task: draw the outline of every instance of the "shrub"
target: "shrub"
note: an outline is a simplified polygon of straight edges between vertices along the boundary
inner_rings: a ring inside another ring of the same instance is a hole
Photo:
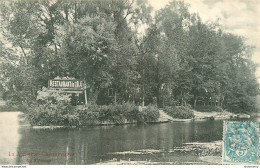
[[[42,90],[37,92],[37,99],[39,102],[46,103],[67,103],[71,102],[71,96],[72,95],[68,94],[55,90],[50,90],[44,87],[43,86]]]
[[[85,106],[81,108],[75,109],[77,108],[68,104],[62,103],[55,104],[49,103],[43,104],[33,104],[27,107],[25,111],[26,116],[31,125],[45,126],[49,125],[56,126],[76,126],[97,125],[105,122],[109,122],[111,124],[124,124],[126,120],[133,122],[133,121],[142,122],[148,122],[157,120],[159,117],[159,109],[153,106],[149,106],[141,111],[138,110],[137,106],[129,103],[125,103],[121,105],[116,105],[98,106],[94,105],[90,106]]]
[[[19,106],[15,105],[4,105],[0,106],[0,112],[9,112],[16,111],[20,111]]]
[[[219,106],[212,106],[208,105],[204,106],[200,105],[201,106],[197,106],[194,108],[196,111],[205,112],[213,112],[213,111],[217,112],[221,112],[224,110]]]
[[[121,110],[127,120],[132,121],[137,120],[137,115],[139,112],[138,107],[133,104],[129,103],[124,103],[121,108]]]
[[[34,104],[30,106],[27,107],[26,112],[26,117],[28,121],[29,121],[31,125],[45,126],[54,125],[61,125],[66,126],[79,125],[78,121],[78,117],[75,112],[76,112],[75,108],[69,105],[59,104],[53,104],[47,103],[49,104]]]
[[[31,93],[33,92],[27,91],[8,91],[4,93],[3,98],[6,102],[6,105],[13,106],[18,106],[24,104],[29,104],[34,101],[35,101],[35,98],[33,94]]]
[[[100,124],[99,117],[99,113],[92,110],[91,107],[86,107],[83,109],[79,109],[77,110],[77,114],[79,121],[79,126],[94,125],[98,124],[99,122]]]
[[[137,119],[138,109],[136,106],[130,103],[125,103],[121,105],[118,104],[116,105],[100,106],[98,109],[98,110],[100,114],[100,121],[108,121],[112,122],[116,124],[121,124],[125,122],[125,118],[126,119],[130,121],[133,121]]]
[[[99,108],[100,118],[99,118],[101,122],[107,121],[117,124],[122,124],[124,122],[125,118],[121,110],[121,105],[109,105],[107,106],[100,106]]]
[[[145,107],[142,111],[138,112],[137,119],[138,122],[149,122],[156,121],[159,117],[159,109],[157,107],[149,105],[149,107],[148,105],[146,109]]]
[[[164,110],[166,113],[174,118],[185,119],[189,119],[194,118],[194,113],[191,108],[190,108],[186,106],[167,106],[169,107],[165,107]]]

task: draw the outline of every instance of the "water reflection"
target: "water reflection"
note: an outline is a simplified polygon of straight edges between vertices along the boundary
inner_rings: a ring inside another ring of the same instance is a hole
[[[1,132],[0,147],[1,151],[0,156],[0,164],[63,164],[93,164],[102,161],[114,159],[115,155],[112,154],[115,152],[132,151],[136,150],[149,149],[169,151],[175,147],[181,146],[185,143],[198,141],[203,142],[209,142],[223,139],[222,138],[223,121],[203,121],[181,122],[167,123],[161,124],[110,126],[104,127],[94,127],[71,129],[60,128],[58,129],[34,129],[30,127],[20,126],[18,124],[18,115],[14,113],[12,116],[7,117],[4,113],[0,113],[0,126]],[[150,159],[164,161],[173,161],[181,157],[186,160],[186,156],[177,156],[173,153],[166,157],[164,153],[161,153],[155,156],[139,156],[130,159],[143,160]],[[16,153],[16,157],[8,157],[8,151]],[[129,156],[125,155],[120,158],[115,159],[128,159]],[[24,156],[17,156],[18,152],[20,154],[24,154]],[[196,160],[195,156],[192,160]],[[7,121],[5,117],[9,118]]]

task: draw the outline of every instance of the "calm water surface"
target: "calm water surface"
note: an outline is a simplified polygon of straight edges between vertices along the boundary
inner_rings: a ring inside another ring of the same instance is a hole
[[[113,159],[136,160],[167,161],[177,161],[181,163],[184,161],[199,162],[198,157],[189,157],[172,154],[166,154],[163,152],[155,154],[137,155],[128,154],[127,151],[144,150],[154,150],[169,151],[175,147],[179,147],[188,142],[209,142],[222,140],[223,120],[207,121],[175,122],[171,123],[156,124],[138,125],[109,126],[81,128],[67,129],[63,128],[49,129],[35,129],[23,124],[20,120],[21,113],[0,113],[0,164],[92,164]],[[114,152],[127,152],[123,155],[119,155]]]

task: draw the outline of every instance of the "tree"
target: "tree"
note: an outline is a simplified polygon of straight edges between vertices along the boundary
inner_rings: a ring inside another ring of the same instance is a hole
[[[57,76],[64,77],[69,76],[86,81],[89,87],[88,91],[92,102],[99,104],[119,103],[129,101],[139,104],[147,105],[156,101],[159,106],[168,105],[186,105],[191,104],[195,109],[197,105],[219,106],[234,112],[253,112],[255,108],[255,97],[259,90],[255,75],[256,65],[250,60],[253,50],[252,46],[248,46],[244,38],[225,32],[218,23],[203,23],[198,14],[189,13],[189,5],[180,1],[173,1],[156,13],[155,18],[150,17],[152,9],[146,0],[82,0],[76,1],[60,0],[54,1],[46,0],[38,1],[1,1],[1,28],[3,36],[0,47],[1,51],[0,66],[1,88],[5,90],[5,97],[17,102],[36,98],[36,91],[43,87],[47,87],[48,80]],[[145,33],[140,33],[141,27],[147,27]],[[112,95],[108,95],[108,89],[113,90]]]

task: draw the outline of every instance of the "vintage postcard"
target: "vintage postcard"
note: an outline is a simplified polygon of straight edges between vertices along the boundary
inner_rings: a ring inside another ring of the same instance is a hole
[[[260,1],[256,0],[0,0],[0,166],[13,165],[26,166],[49,165],[185,165],[189,166],[200,165],[236,165],[253,166],[259,164],[259,138],[260,106],[259,86],[260,80],[260,12]]]

